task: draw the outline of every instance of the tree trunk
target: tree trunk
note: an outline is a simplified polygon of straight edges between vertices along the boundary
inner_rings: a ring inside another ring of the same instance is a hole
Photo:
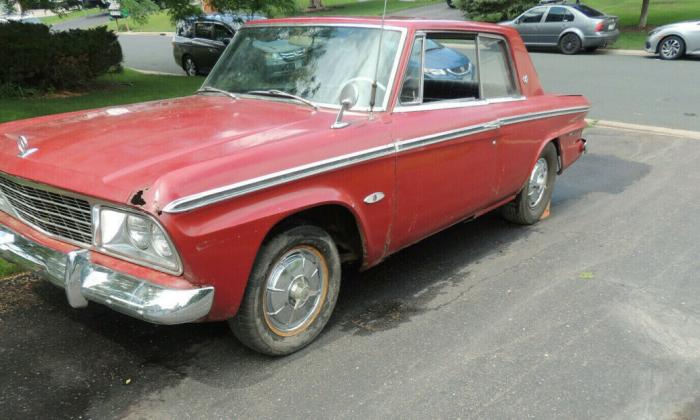
[[[312,9],[316,10],[324,8],[323,7],[322,0],[310,0],[309,3],[309,8]]]
[[[647,25],[647,21],[648,17],[650,0],[643,0],[642,3],[642,7],[639,24],[639,28],[641,29],[645,29]]]

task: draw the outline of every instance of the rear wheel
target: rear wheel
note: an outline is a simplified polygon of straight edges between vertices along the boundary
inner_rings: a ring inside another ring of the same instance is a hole
[[[191,56],[187,55],[183,58],[183,68],[187,75],[190,76],[196,76],[198,73],[198,69],[196,64]]]
[[[660,57],[665,60],[673,60],[677,59],[681,57],[685,54],[685,43],[681,37],[675,36],[669,36],[661,41],[658,48]]]
[[[319,227],[308,225],[302,225],[287,230],[275,236],[261,247],[250,276],[243,301],[237,315],[229,323],[236,337],[245,345],[259,352],[270,355],[285,355],[299,350],[314,340],[328,322],[335,305],[340,287],[341,271],[340,259],[336,246],[328,233]]]
[[[581,49],[582,45],[582,41],[575,33],[570,33],[565,35],[560,39],[559,46],[560,51],[564,54],[569,55],[573,55],[578,53]]]
[[[556,149],[553,143],[549,143],[544,149],[538,158],[531,172],[526,184],[518,195],[515,200],[505,205],[501,210],[502,215],[505,219],[514,223],[525,225],[530,225],[535,223],[540,220],[550,202],[554,186],[558,164],[557,154]]]

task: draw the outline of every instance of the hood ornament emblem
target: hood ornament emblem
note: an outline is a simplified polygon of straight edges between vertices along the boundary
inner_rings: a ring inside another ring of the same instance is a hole
[[[17,145],[19,150],[19,154],[17,156],[21,158],[25,158],[38,150],[37,148],[29,148],[28,140],[26,136],[21,135],[17,137]]]

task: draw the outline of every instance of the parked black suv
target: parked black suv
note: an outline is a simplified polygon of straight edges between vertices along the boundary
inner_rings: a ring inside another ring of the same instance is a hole
[[[187,18],[178,22],[176,28],[176,34],[173,39],[173,53],[175,61],[190,76],[201,74],[206,74],[211,70],[237,30],[246,22],[250,20],[265,19],[265,17],[259,15],[213,14]]]

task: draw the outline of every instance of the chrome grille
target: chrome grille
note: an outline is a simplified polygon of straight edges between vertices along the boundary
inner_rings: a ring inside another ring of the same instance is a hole
[[[42,188],[38,185],[22,182],[18,182],[0,175],[0,190],[16,216],[34,227],[61,238],[88,245],[92,243],[92,224],[91,207],[88,201],[57,192]]]

